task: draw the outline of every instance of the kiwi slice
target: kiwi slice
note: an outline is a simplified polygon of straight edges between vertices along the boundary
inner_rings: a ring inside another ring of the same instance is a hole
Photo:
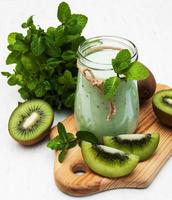
[[[172,89],[168,89],[166,90],[162,90],[154,94],[152,102],[153,108],[153,109],[156,115],[159,120],[159,121],[168,126],[172,127]]]
[[[142,161],[148,159],[154,152],[156,149],[159,143],[159,134],[155,133],[151,133],[153,134],[123,134],[115,136],[104,136],[103,138],[104,144],[111,147],[116,148],[125,152],[133,154],[139,156],[141,162]]]
[[[126,153],[116,149],[102,145],[91,144],[91,143],[84,141],[82,141],[81,146],[82,154],[85,161],[89,168],[91,169],[99,175],[111,178],[124,176],[130,174],[134,169],[137,165],[139,160],[139,157],[135,155],[129,154]]]
[[[9,132],[12,137],[17,141],[22,144],[26,145],[30,145],[34,144],[38,142],[46,136],[48,132],[47,133],[48,130],[51,126],[54,118],[54,114],[52,109],[50,105],[44,101],[35,99],[36,100],[32,100],[26,101],[26,102],[19,105],[13,112],[10,117],[8,125]]]

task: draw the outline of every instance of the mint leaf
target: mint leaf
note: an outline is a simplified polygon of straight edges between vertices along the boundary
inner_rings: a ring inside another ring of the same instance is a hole
[[[68,141],[68,147],[67,148],[69,149],[75,147],[77,144],[77,140],[72,133],[67,133]]]
[[[58,81],[59,83],[64,85],[68,88],[76,87],[76,81],[75,80],[72,76],[72,74],[69,70],[65,70],[63,75],[58,78]]]
[[[119,52],[116,57],[115,59],[118,63],[129,62],[131,61],[131,54],[129,50],[127,49],[123,49],[120,51]]]
[[[30,27],[35,28],[35,26],[33,24],[33,16],[30,16],[25,23],[22,24],[22,28],[26,28]]]
[[[66,143],[65,144],[63,140],[59,135],[52,139],[48,142],[47,147],[51,148],[53,150],[62,150],[64,148],[68,149],[70,148],[74,148],[72,147],[76,146],[77,142],[76,144],[76,140],[73,134],[71,133],[67,133],[68,142]]]
[[[15,32],[13,32],[9,34],[8,37],[8,42],[11,46],[12,45],[16,42],[16,34],[18,33]]]
[[[22,76],[19,74],[14,74],[10,75],[10,76],[8,80],[8,84],[12,86],[18,84],[19,85],[23,84]]]
[[[61,164],[64,160],[66,152],[65,147],[60,153],[58,159]]]
[[[78,39],[79,37],[80,39],[80,34],[75,34],[77,35],[66,35],[65,38],[66,42],[72,42]]]
[[[76,20],[78,26],[79,25],[80,26],[83,31],[83,28],[86,26],[88,19],[85,15],[77,14],[73,14],[71,17],[71,21],[74,20]]]
[[[71,133],[67,133],[67,138],[69,142],[76,140],[75,139],[74,135]]]
[[[61,26],[57,27],[54,31],[54,38],[56,47],[60,47],[66,43],[67,42],[65,36],[66,38],[66,34],[64,30],[64,26]]]
[[[23,74],[25,70],[21,61],[19,59],[18,61],[15,68],[15,72],[22,75],[22,72]],[[23,77],[24,77],[24,76],[23,75]]]
[[[23,40],[24,38],[22,34],[21,33],[13,32],[9,34],[8,37],[8,41],[9,45],[14,45],[17,39],[19,40]]]
[[[63,2],[61,3],[60,3],[58,7],[57,16],[60,22],[64,23],[69,19],[71,15],[71,11],[67,3]]]
[[[16,63],[20,58],[20,53],[16,51],[12,51],[14,52],[11,52],[8,56],[6,60],[6,63],[7,65]]]
[[[76,52],[78,49],[79,45],[85,41],[85,38],[82,36],[72,41],[72,48],[71,46],[72,50]]]
[[[33,24],[33,15],[28,18],[26,24],[27,22],[27,26],[32,26]]]
[[[135,62],[133,62],[130,67],[128,71],[125,74],[127,80],[142,80],[146,79],[149,75],[149,72],[143,64],[137,61]]]
[[[8,77],[10,77],[12,75],[8,72],[1,72],[2,75]]]
[[[131,54],[128,49],[124,49],[120,51],[115,58],[116,59],[112,59],[112,65],[114,69],[114,71],[118,74],[122,74],[124,70],[125,70],[130,67],[129,66],[129,65],[131,61]]]
[[[15,74],[16,82],[18,85],[22,85],[24,82],[23,83],[23,78],[21,74],[16,74],[16,76]]]
[[[43,87],[44,87],[46,91],[47,89],[47,91],[51,89],[51,85],[49,81],[44,81],[43,83]]]
[[[60,57],[61,53],[61,51],[59,47],[59,45],[55,45],[55,38],[51,38],[50,36],[46,36],[45,39],[46,48],[45,50],[47,54],[51,57],[56,58],[56,57]]]
[[[76,134],[78,142],[79,142],[80,145],[83,140],[86,141],[91,142],[93,144],[98,144],[99,142],[97,138],[93,133],[86,131],[78,131]]]
[[[57,66],[62,63],[62,61],[57,59],[58,58],[51,58],[47,60],[47,65],[52,66],[50,65],[55,66],[53,65]]]
[[[39,80],[31,79],[33,80],[27,83],[27,87],[32,91],[33,90],[37,87],[38,81]]]
[[[62,150],[63,147],[64,149],[64,143],[62,139],[61,139],[59,135],[49,141],[47,145],[47,147],[51,148],[53,150]]]
[[[70,50],[67,51],[62,54],[62,56],[63,60],[67,61],[71,61],[76,59],[77,55],[76,57],[76,53]]]
[[[82,30],[83,30],[87,23],[87,19],[88,20],[86,16],[78,14],[73,14],[68,21],[66,25],[66,32],[72,35],[79,34],[81,34]]]
[[[14,51],[18,51],[24,53],[28,51],[28,47],[23,41],[19,40],[17,40],[13,45],[12,47]]]
[[[28,99],[28,98],[30,95],[27,89],[25,88],[20,88],[18,91],[23,99]]]
[[[21,60],[21,61],[23,65],[26,70],[37,70],[37,66],[35,62],[35,59],[33,58],[34,57],[28,54],[24,54],[26,55],[22,55]]]
[[[36,87],[35,92],[36,97],[41,98],[39,97],[43,97],[46,93],[46,90],[44,86],[41,84],[40,85]]]
[[[106,98],[108,99],[112,99],[113,95],[114,96],[117,89],[120,83],[120,78],[118,77],[111,77],[107,79],[106,78],[104,85],[104,93]]]
[[[114,59],[113,58],[112,63],[114,71],[118,74],[124,74],[125,70],[127,70],[130,66],[128,62],[124,62],[119,64],[115,62],[117,61]]]
[[[17,84],[17,80],[15,75],[13,73],[13,76],[12,74],[8,80],[8,84],[12,86]]]
[[[57,125],[57,129],[58,129],[59,136],[62,140],[65,144],[66,143],[68,139],[66,130],[64,126],[60,121]]]
[[[31,45],[31,48],[32,52],[35,56],[39,56],[44,52],[45,48],[44,40],[42,36],[40,36],[34,35]]]

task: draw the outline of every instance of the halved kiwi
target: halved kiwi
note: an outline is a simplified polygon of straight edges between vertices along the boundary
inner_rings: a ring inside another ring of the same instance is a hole
[[[81,146],[82,154],[84,159],[86,163],[93,171],[102,176],[103,176],[111,178],[124,176],[130,174],[134,169],[137,165],[139,160],[139,157],[135,155],[125,153],[119,150],[109,147],[102,145],[91,144],[91,143],[84,141],[82,141]]]
[[[104,136],[103,139],[105,145],[121,150],[125,152],[134,154],[135,155],[139,156],[140,159],[138,160],[142,161],[147,159],[153,154],[157,147],[159,143],[159,139],[160,137],[158,133],[153,133],[151,134],[123,134],[115,136]]]
[[[26,145],[30,145],[34,144],[38,142],[46,136],[48,132],[47,133],[48,130],[51,126],[54,118],[54,114],[52,109],[50,105],[46,102],[42,100],[41,100],[33,99],[35,100],[30,100],[25,102],[25,103],[20,104],[13,112],[10,117],[8,125],[9,132],[12,137],[17,141],[22,144]]]
[[[172,127],[172,89],[168,89],[166,90],[162,90],[154,94],[152,102],[153,108],[153,109],[156,115],[159,120],[159,121],[168,126]]]

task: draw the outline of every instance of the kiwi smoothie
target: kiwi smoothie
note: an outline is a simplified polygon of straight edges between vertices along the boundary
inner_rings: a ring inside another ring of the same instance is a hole
[[[139,106],[138,96],[137,85],[136,81],[122,81],[119,86],[112,101],[115,107],[116,111],[109,120],[107,117],[109,112],[110,107],[110,103],[105,97],[102,91],[97,87],[93,85],[90,81],[86,79],[81,70],[79,70],[78,77],[76,96],[75,101],[75,118],[77,129],[89,131],[93,133],[102,141],[102,136],[107,135],[126,134],[130,134],[134,132],[138,124]],[[122,38],[117,38],[107,37],[105,38],[100,38],[101,44],[107,42],[103,48],[103,46],[99,47],[100,43],[97,43],[97,37],[96,39],[96,43],[94,43],[95,39],[91,39],[91,46],[94,46],[94,50],[88,51],[91,47],[89,49],[87,46],[86,54],[81,56],[78,60],[78,68],[88,68],[97,80],[103,81],[109,77],[114,76],[114,72],[112,69],[111,62],[112,58],[116,56],[119,51],[119,48],[123,48],[122,46],[117,46],[117,49],[116,46],[120,40],[125,40]],[[109,46],[110,41],[114,39],[117,44]],[[83,49],[79,49],[80,51],[84,51]],[[86,45],[88,46],[88,41]]]

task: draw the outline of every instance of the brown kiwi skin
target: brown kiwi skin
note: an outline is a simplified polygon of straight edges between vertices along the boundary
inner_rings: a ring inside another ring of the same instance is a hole
[[[169,127],[172,127],[172,115],[169,114],[164,112],[161,110],[155,105],[154,104],[152,101],[152,107],[155,114],[160,122],[165,125]]]
[[[140,104],[142,104],[146,101],[152,97],[156,90],[156,82],[155,78],[150,70],[147,68],[148,69],[150,74],[148,78],[147,79],[138,81],[138,86],[139,100]]]

